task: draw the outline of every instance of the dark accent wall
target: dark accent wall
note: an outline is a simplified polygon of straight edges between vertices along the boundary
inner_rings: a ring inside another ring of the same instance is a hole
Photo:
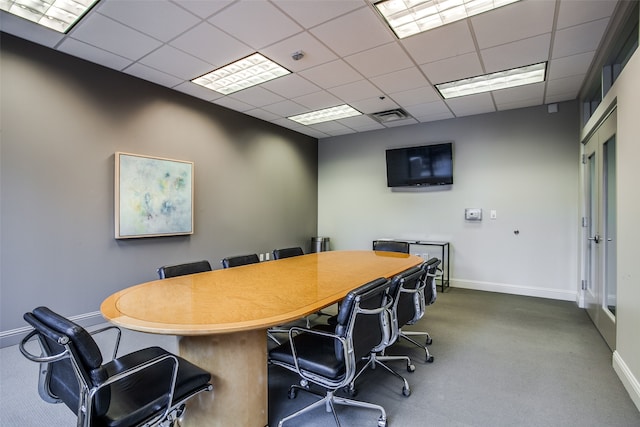
[[[317,231],[317,140],[154,84],[7,35],[2,32],[1,69],[1,178],[0,329],[3,334],[24,326],[21,314],[39,305],[47,305],[67,316],[80,316],[98,311],[102,300],[115,291],[156,278],[157,266],[207,258],[218,269],[223,256],[253,252],[267,252],[277,247],[300,245],[306,248]],[[195,233],[191,236],[114,240],[114,152],[118,151],[195,161]]]

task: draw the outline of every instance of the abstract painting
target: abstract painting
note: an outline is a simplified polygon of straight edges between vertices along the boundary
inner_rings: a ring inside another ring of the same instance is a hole
[[[119,239],[193,234],[193,162],[168,159],[120,152],[115,152],[115,238]]]

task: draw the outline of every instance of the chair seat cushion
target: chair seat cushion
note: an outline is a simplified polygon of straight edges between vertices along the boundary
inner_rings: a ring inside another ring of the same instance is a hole
[[[159,410],[165,402],[162,397],[168,390],[173,365],[170,359],[147,368],[111,385],[111,399],[106,414],[97,420],[95,425],[114,427],[120,427],[136,425],[145,420]],[[211,377],[209,373],[182,358],[178,357],[179,365],[175,391],[172,404],[179,402],[195,392],[206,388]],[[110,377],[157,357],[170,353],[159,347],[150,347],[129,354],[106,363],[104,366]]]
[[[343,362],[335,357],[335,346],[336,340],[332,338],[308,333],[301,333],[293,338],[300,368],[331,379],[337,380],[345,376],[345,367]],[[295,371],[294,362],[290,343],[286,342],[271,350],[269,354],[270,359],[275,360],[290,365],[290,369]]]

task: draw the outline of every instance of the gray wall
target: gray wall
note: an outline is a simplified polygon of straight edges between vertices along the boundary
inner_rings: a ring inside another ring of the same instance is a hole
[[[451,242],[451,273],[455,286],[576,301],[578,277],[577,240],[579,225],[579,128],[577,102],[559,104],[559,112],[550,115],[545,106],[500,112],[324,139],[319,143],[319,234],[330,236],[334,249],[368,249],[375,238],[396,238],[422,240],[443,240]],[[386,186],[385,148],[435,143],[443,141],[454,141],[454,185],[411,191],[393,191]],[[464,221],[464,208],[483,208],[483,220],[479,222]],[[496,220],[489,219],[490,209],[498,211]],[[433,247],[428,253],[435,255]]]
[[[157,278],[155,271],[159,265],[207,258],[218,269],[223,256],[252,252],[268,252],[275,248],[295,245],[308,246],[317,229],[317,140],[93,64],[2,34],[1,69],[2,102],[1,191],[0,324],[4,338],[25,325],[21,314],[42,303],[66,315],[80,317],[97,313],[102,300],[119,289]],[[195,161],[195,234],[189,237],[166,237],[115,241],[114,236],[114,154],[118,151]]]

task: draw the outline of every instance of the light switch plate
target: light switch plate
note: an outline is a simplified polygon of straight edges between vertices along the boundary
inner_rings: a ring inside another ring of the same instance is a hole
[[[482,219],[482,209],[478,208],[466,208],[465,211],[465,219],[469,221],[481,221]]]

